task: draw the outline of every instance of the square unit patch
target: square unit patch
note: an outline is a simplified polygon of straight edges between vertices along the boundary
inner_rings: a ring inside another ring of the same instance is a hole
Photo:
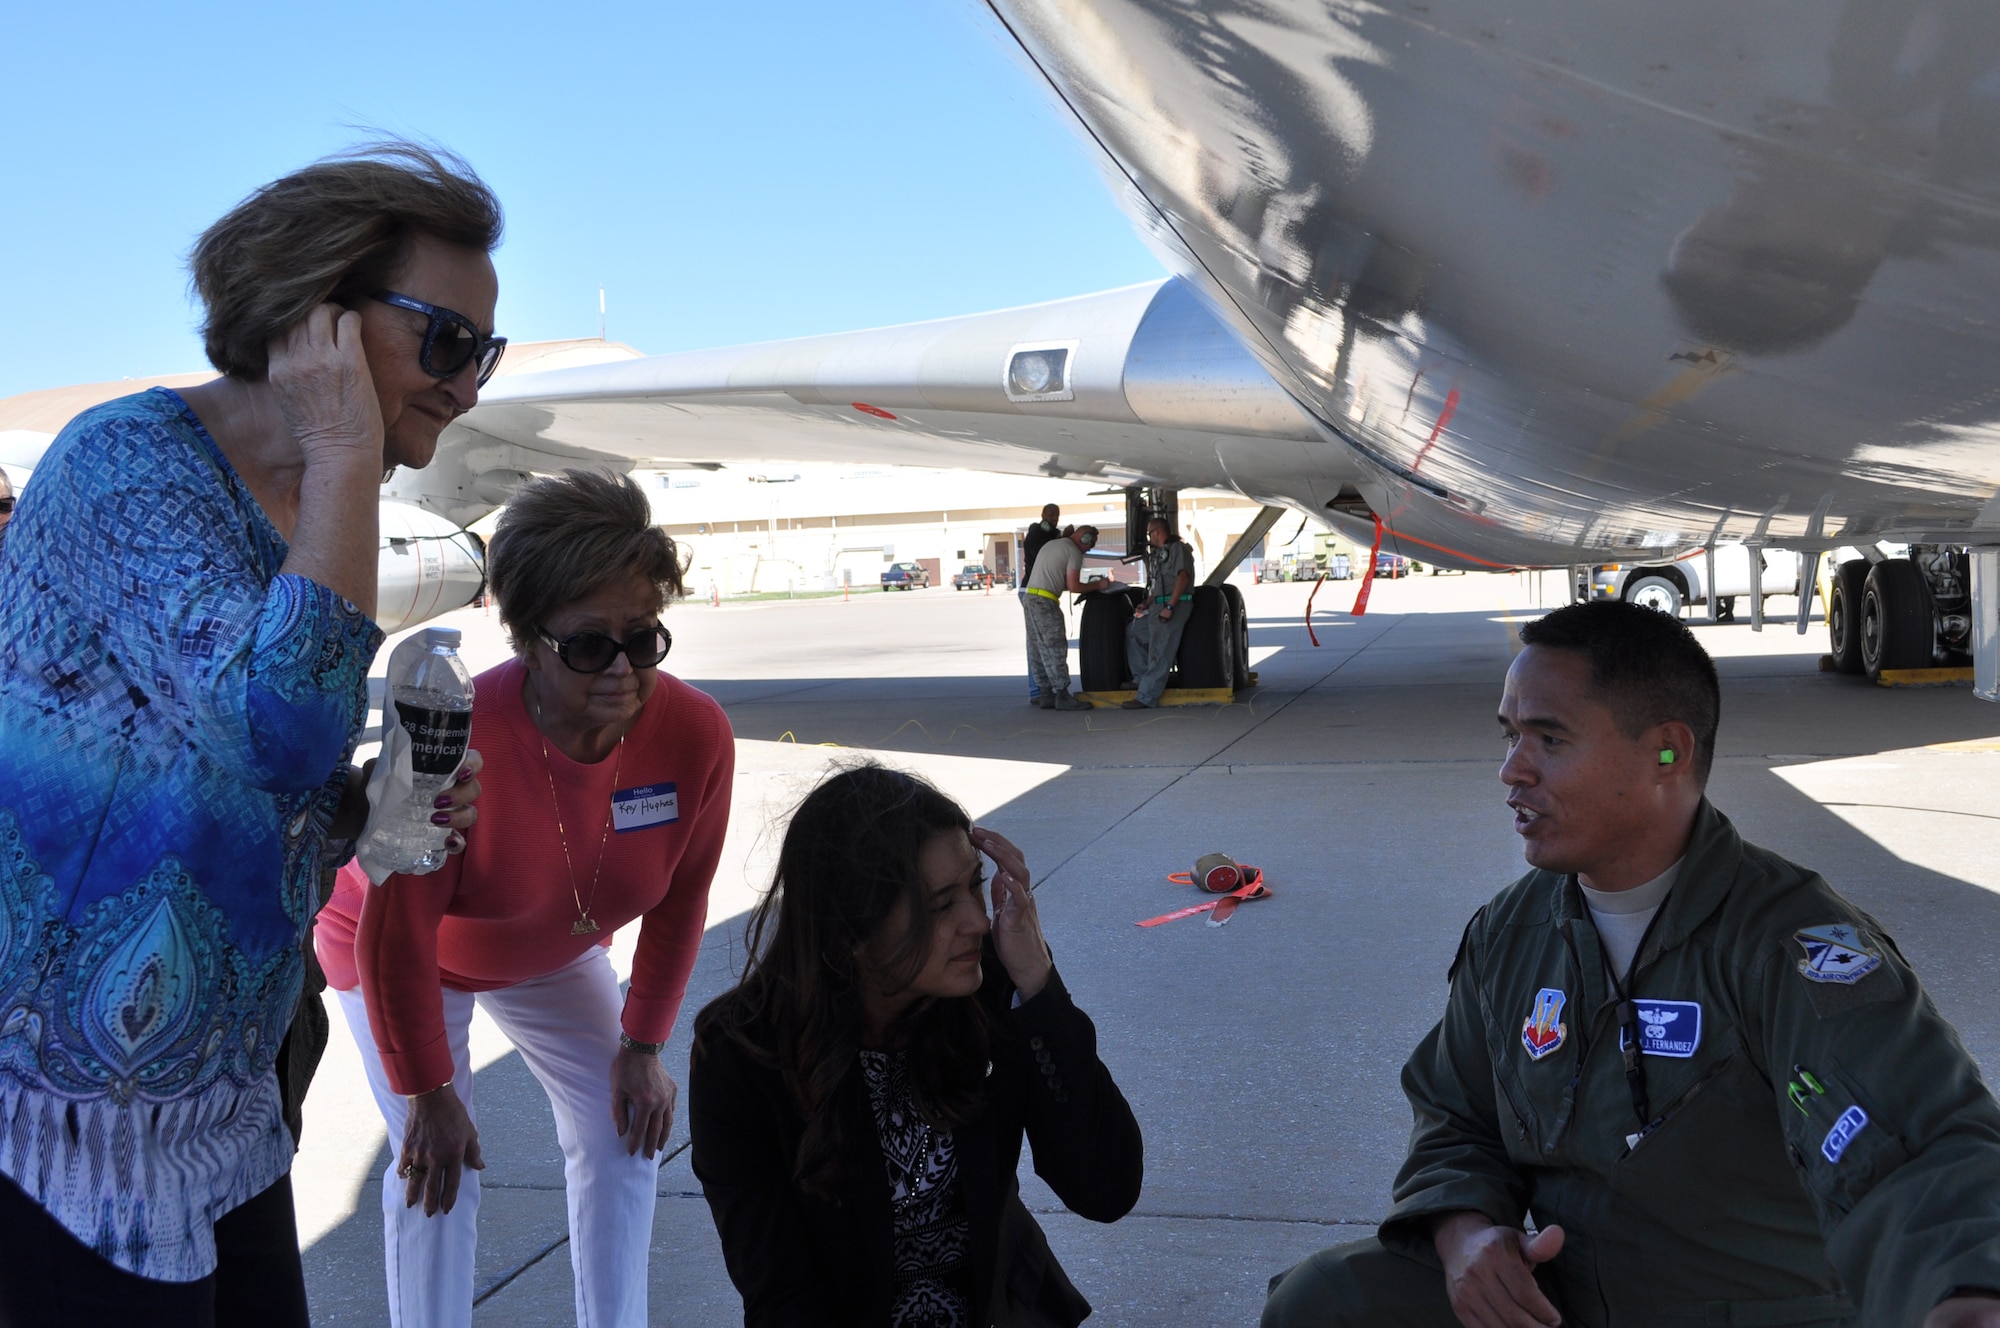
[[[1882,961],[1880,955],[1862,946],[1857,928],[1847,924],[1831,924],[1806,928],[1796,932],[1794,938],[1804,950],[1805,958],[1797,962],[1802,977],[1814,982],[1852,985],[1881,967]]]
[[[1702,1015],[1700,1003],[1690,1001],[1668,1001],[1639,999],[1636,1003],[1640,1021],[1640,1046],[1642,1054],[1678,1058],[1692,1058],[1701,1041]],[[1627,1046],[1626,1030],[1620,1029],[1620,1050]]]

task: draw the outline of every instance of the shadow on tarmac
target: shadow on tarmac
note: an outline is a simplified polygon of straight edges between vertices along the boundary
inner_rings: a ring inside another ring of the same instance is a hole
[[[1321,650],[1309,647],[1301,619],[1256,619],[1251,640],[1284,648],[1260,666],[1264,686],[1232,707],[1058,715],[1028,708],[1021,677],[691,680],[724,703],[740,738],[840,744],[843,748],[1053,762],[1069,768],[981,819],[1028,849],[1050,943],[1147,1135],[1147,1184],[1134,1216],[1107,1228],[1069,1217],[1024,1164],[1023,1193],[1101,1324],[1254,1323],[1267,1278],[1313,1250],[1367,1233],[1384,1212],[1410,1124],[1397,1079],[1405,1056],[1442,1010],[1446,970],[1469,914],[1523,868],[1502,805],[1494,705],[1514,640],[1493,614],[1375,615],[1320,624]],[[1815,868],[1888,927],[1982,1064],[2000,1060],[2000,1014],[1991,1005],[1989,976],[2000,953],[2000,889],[1921,866],[1857,829],[1778,772],[1807,763],[1994,736],[2000,715],[1958,691],[1887,692],[1821,673],[1803,640],[1800,653],[1720,657],[1725,713],[1710,795],[1748,838]],[[478,1277],[481,1323],[571,1321],[560,1158],[546,1099],[515,1054],[476,1075],[486,1173]],[[652,1322],[665,1325],[741,1321],[708,1215],[683,1151],[663,1165],[652,1264]],[[305,1253],[316,1324],[384,1324],[378,1194],[367,1182],[350,1217]],[[1194,919],[1144,931],[1131,924],[1196,898],[1162,878],[1217,848],[1263,867],[1275,893],[1217,929]],[[709,926],[666,1064],[683,1086],[692,1013],[730,984],[743,956],[741,914]],[[1881,802],[1930,811],[1933,774],[1880,772]],[[1954,755],[1956,778],[1989,804],[2000,783],[2000,755]]]

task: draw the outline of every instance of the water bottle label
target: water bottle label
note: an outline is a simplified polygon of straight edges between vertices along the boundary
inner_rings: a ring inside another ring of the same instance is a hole
[[[413,770],[416,775],[449,775],[455,773],[468,748],[471,712],[433,709],[396,701],[399,721],[411,740]]]

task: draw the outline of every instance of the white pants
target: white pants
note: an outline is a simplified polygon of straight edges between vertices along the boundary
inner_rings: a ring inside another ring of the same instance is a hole
[[[618,1047],[623,998],[605,950],[594,946],[562,969],[501,989],[475,994],[441,990],[456,1093],[477,1122],[467,1041],[475,1000],[494,1019],[548,1094],[563,1154],[578,1328],[644,1328],[647,1322],[647,1274],[659,1163],[642,1152],[632,1156],[612,1124],[609,1072]],[[388,1299],[392,1328],[470,1328],[480,1173],[465,1169],[454,1209],[427,1219],[421,1206],[405,1207],[405,1182],[395,1174],[408,1116],[407,1100],[390,1088],[372,1036],[359,988],[339,993],[341,1007],[361,1052],[370,1085],[387,1126],[390,1161],[381,1181]]]

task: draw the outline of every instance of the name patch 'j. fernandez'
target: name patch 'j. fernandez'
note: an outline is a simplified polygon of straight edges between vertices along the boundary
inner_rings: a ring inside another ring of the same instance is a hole
[[[614,827],[620,834],[679,821],[677,786],[672,782],[637,787],[614,792],[612,809]]]
[[[1683,1001],[1647,1000],[1642,998],[1636,1002],[1639,1019],[1641,1051],[1644,1055],[1683,1058],[1693,1057],[1701,1041],[1702,1012],[1699,1002]],[[1628,1045],[1626,1031],[1620,1029],[1620,1050]]]

